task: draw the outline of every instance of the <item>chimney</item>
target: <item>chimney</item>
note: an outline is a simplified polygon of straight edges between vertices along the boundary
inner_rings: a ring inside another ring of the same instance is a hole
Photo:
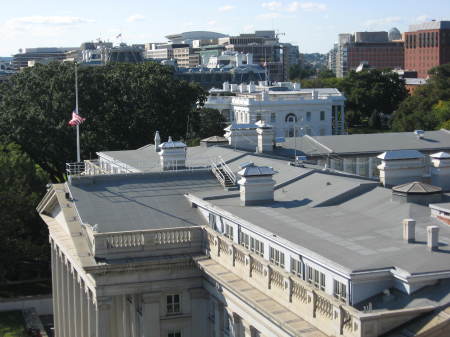
[[[406,242],[411,243],[415,241],[415,227],[416,221],[413,219],[404,219],[403,222],[403,240],[408,241]]]
[[[431,181],[433,185],[441,187],[443,191],[450,191],[450,154],[445,152],[435,153],[430,155],[431,159]]]
[[[186,154],[186,150],[187,146],[183,142],[177,141],[173,141],[171,137],[169,137],[168,141],[163,143],[159,145],[160,151],[159,153],[160,157],[160,161],[162,170],[166,171],[167,170],[172,170],[183,169],[185,168]]]
[[[246,54],[247,63],[248,65],[251,64],[249,65],[253,64],[253,54],[249,53]]]
[[[273,151],[273,147],[274,133],[272,126],[267,124],[265,121],[260,120],[255,123],[257,127],[256,131],[257,133],[258,142],[257,151],[259,153],[271,152]]]
[[[239,86],[239,89],[240,93],[245,93],[247,90],[247,85],[243,83],[242,82]]]
[[[318,98],[318,90],[314,89],[312,91],[312,98],[313,100],[317,100]]]
[[[381,159],[381,164],[377,166],[380,171],[380,182],[385,186],[393,186],[415,181],[421,181],[425,172],[424,155],[420,152],[416,150],[394,150],[385,152],[376,157]]]
[[[155,149],[156,152],[159,152],[159,146],[161,141],[159,133],[159,131],[156,131],[154,139]]]
[[[223,85],[223,91],[228,92],[230,91],[230,86],[229,82],[224,82]]]
[[[427,244],[428,248],[432,251],[438,250],[439,236],[439,226],[427,226]]]
[[[249,93],[255,92],[256,90],[255,84],[254,82],[250,82],[248,86],[248,89]]]
[[[252,163],[248,163],[243,165],[241,170],[237,173],[242,177],[238,182],[240,186],[240,198],[242,206],[256,205],[260,205],[272,202],[274,201],[274,188],[275,182],[272,177],[276,173],[271,167],[263,166],[256,166]]]

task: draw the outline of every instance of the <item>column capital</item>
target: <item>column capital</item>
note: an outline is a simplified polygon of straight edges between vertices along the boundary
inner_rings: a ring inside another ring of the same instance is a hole
[[[142,299],[143,303],[147,304],[152,303],[160,303],[162,294],[161,292],[155,292],[151,293],[146,293],[142,294]]]

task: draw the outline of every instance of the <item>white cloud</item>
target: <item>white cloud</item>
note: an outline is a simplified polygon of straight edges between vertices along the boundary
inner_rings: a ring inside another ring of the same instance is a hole
[[[262,7],[266,9],[271,11],[286,12],[296,12],[300,10],[305,11],[323,11],[327,10],[327,6],[323,3],[313,2],[307,2],[295,1],[288,3],[284,4],[278,1],[273,1],[271,2],[262,3]]]
[[[282,8],[282,4],[281,2],[274,1],[270,2],[262,3],[262,7],[269,10],[274,11]]]
[[[391,16],[393,17],[388,17],[376,19],[367,20],[365,23],[366,26],[373,27],[383,27],[384,29],[384,26],[402,21],[402,18],[398,16]]]
[[[135,22],[144,20],[146,18],[142,15],[138,14],[135,14],[130,16],[127,19],[128,22]]]
[[[234,7],[236,6],[230,5],[225,5],[223,6],[218,8],[219,11],[222,12],[230,11],[236,8]]]
[[[18,37],[29,36],[41,38],[44,37],[59,37],[73,27],[82,24],[87,24],[95,22],[94,20],[71,16],[27,16],[25,17],[18,17],[10,19],[0,25],[0,36],[10,40],[18,39]]]
[[[421,15],[415,18],[415,20],[416,22],[421,23],[429,21],[431,21],[431,17],[428,15]]]
[[[250,32],[254,31],[254,25],[248,24],[250,25],[246,25],[243,27],[243,31],[247,33]]]
[[[299,10],[310,11],[323,11],[327,10],[327,8],[326,4],[313,2],[301,2],[295,1],[290,3],[287,7],[287,11],[291,12],[295,12]]]
[[[48,25],[71,25],[83,23],[91,23],[95,21],[77,17],[65,16],[29,16],[27,17],[20,17],[11,19],[6,22],[6,25],[10,25],[10,26],[14,25],[25,24]]]
[[[271,13],[266,13],[259,15],[258,16],[259,19],[273,19],[278,18],[282,16],[280,13],[276,12],[269,12]]]
[[[211,26],[217,25],[216,24],[217,22],[215,20],[211,20],[206,23]]]

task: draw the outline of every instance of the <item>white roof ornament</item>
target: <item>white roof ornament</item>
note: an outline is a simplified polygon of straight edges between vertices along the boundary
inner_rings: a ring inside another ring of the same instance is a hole
[[[155,135],[154,139],[156,144],[158,142],[159,144],[161,139],[160,138],[159,131],[157,131],[156,130]]]
[[[274,171],[272,167],[264,166],[256,166],[252,163],[249,163],[245,165],[243,169],[237,173],[243,177],[256,176],[270,176],[276,173],[276,171]]]
[[[432,154],[429,156],[433,158],[444,159],[450,159],[450,154],[446,152],[440,152]]]
[[[173,142],[172,138],[170,135],[168,138],[168,142]]]
[[[393,160],[410,159],[414,159],[423,158],[424,156],[422,153],[416,150],[394,150],[390,151],[387,151],[376,157],[383,160]]]

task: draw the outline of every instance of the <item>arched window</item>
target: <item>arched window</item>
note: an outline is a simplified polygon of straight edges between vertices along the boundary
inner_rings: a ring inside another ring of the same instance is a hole
[[[296,123],[297,121],[297,116],[295,114],[291,113],[287,114],[285,118],[285,122],[290,123]]]

